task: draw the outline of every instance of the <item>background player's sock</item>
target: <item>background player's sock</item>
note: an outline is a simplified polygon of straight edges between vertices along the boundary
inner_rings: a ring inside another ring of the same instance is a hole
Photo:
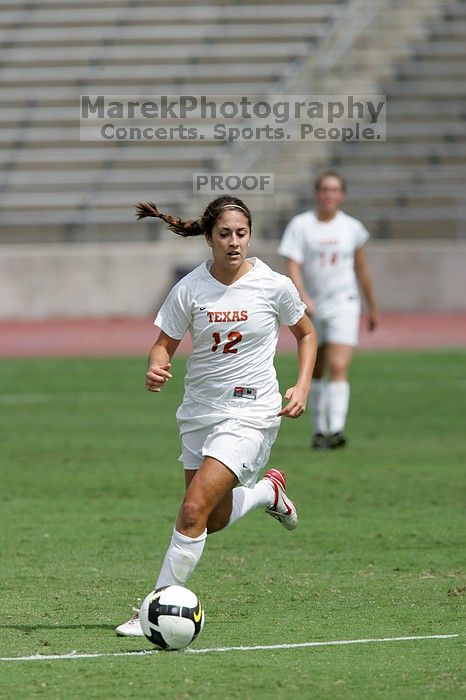
[[[174,527],[171,543],[166,553],[165,558],[156,583],[156,588],[169,585],[185,585],[202,555],[207,535],[207,530],[199,536],[195,538],[188,537],[180,533]]]
[[[308,401],[308,407],[311,417],[315,434],[319,433],[323,434],[327,434],[327,384],[324,380],[314,379],[313,378]]]
[[[329,382],[327,392],[329,419],[329,429],[331,434],[338,432],[343,431],[345,424],[348,410],[350,394],[350,387],[348,381],[336,381],[334,382]]]
[[[235,487],[232,491],[232,512],[227,527],[231,525],[251,510],[257,507],[269,507],[274,503],[275,494],[272,483],[269,479],[261,479],[253,488],[243,487]]]

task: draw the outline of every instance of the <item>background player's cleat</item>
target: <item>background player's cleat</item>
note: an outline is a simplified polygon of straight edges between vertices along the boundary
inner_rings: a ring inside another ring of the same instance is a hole
[[[144,637],[144,633],[143,633],[139,618],[139,607],[133,607],[133,614],[130,620],[118,626],[115,631],[118,636],[131,637]],[[138,605],[141,603],[138,601]]]
[[[326,449],[328,448],[328,444],[327,439],[325,435],[321,433],[315,433],[311,445],[312,449]]]
[[[282,471],[272,468],[265,473],[264,477],[270,480],[274,489],[275,497],[273,506],[266,509],[267,513],[276,519],[288,530],[296,529],[298,522],[297,510],[293,502],[287,497],[286,490],[286,479],[285,475]]]
[[[343,432],[339,431],[328,436],[328,448],[333,449],[344,447],[347,443],[347,438]]]

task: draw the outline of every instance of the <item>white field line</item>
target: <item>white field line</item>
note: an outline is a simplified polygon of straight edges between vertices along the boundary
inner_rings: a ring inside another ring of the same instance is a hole
[[[251,651],[293,649],[315,647],[349,645],[377,643],[385,643],[407,641],[414,641],[440,639],[450,639],[459,637],[459,634],[437,634],[431,635],[377,638],[298,643],[267,645],[236,646],[195,649],[188,648],[182,653],[199,654],[242,651]],[[70,660],[108,657],[131,656],[145,656],[160,652],[155,649],[120,652],[98,653],[82,653],[72,652],[61,655],[44,655],[38,654],[30,656],[12,657],[0,657],[0,662],[33,661]]]

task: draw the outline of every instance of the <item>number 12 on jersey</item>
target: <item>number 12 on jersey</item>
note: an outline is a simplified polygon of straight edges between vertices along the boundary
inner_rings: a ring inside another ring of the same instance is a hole
[[[224,346],[223,350],[223,354],[237,354],[237,348],[233,347],[241,341],[243,337],[241,333],[236,331],[233,331],[227,334],[228,342]],[[219,332],[213,332],[213,339],[214,341],[211,350],[212,352],[216,352],[221,342],[221,336]]]

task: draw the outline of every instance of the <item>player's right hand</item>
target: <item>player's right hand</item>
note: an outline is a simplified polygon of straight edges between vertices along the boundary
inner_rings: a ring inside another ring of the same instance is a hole
[[[171,363],[168,363],[162,366],[150,366],[146,374],[145,387],[152,392],[160,392],[165,383],[172,377],[171,373],[169,371],[171,367]]]

